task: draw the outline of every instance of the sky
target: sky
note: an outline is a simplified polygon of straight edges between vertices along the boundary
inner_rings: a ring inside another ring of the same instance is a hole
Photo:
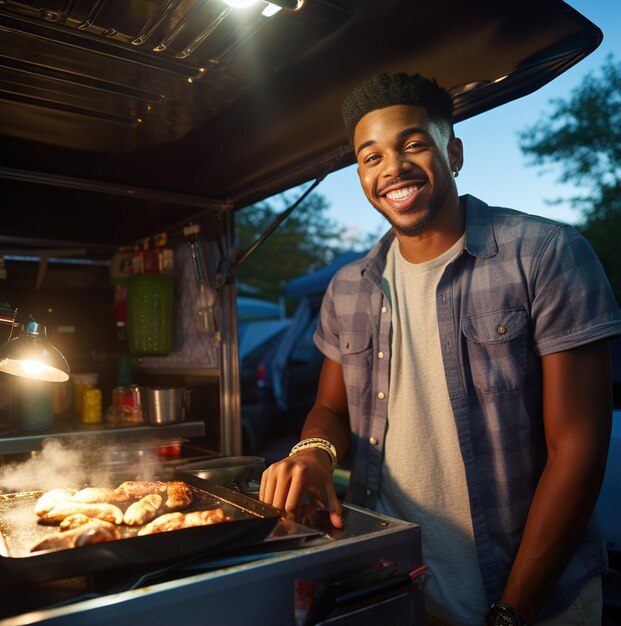
[[[542,167],[530,165],[519,148],[518,133],[532,126],[554,110],[549,100],[560,98],[568,99],[572,90],[577,87],[588,73],[598,73],[608,54],[613,53],[615,61],[621,61],[621,0],[565,0],[570,5],[600,28],[604,35],[602,43],[592,53],[536,92],[459,123],[455,127],[455,134],[462,139],[464,146],[464,165],[457,180],[459,194],[470,193],[491,205],[506,206],[573,224],[579,220],[580,214],[564,203],[554,207],[545,202],[573,195],[576,188],[557,182],[560,170],[551,166]],[[334,173],[327,177],[316,189],[330,204],[329,217],[345,226],[350,237],[354,239],[367,233],[383,233],[387,228],[385,220],[370,205],[361,191],[355,167],[351,166]]]

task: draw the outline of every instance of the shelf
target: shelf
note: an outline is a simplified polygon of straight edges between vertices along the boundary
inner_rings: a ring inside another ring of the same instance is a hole
[[[16,454],[41,450],[42,442],[48,439],[77,440],[120,439],[124,441],[147,441],[151,439],[186,438],[201,437],[205,435],[205,423],[201,421],[189,421],[176,424],[154,426],[145,424],[118,426],[80,424],[76,426],[64,424],[59,424],[52,430],[39,433],[17,433],[0,437],[0,455],[9,454]]]

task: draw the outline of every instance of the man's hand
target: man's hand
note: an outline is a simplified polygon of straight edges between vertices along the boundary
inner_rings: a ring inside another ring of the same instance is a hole
[[[300,521],[302,517],[313,517],[318,504],[329,511],[331,523],[338,528],[343,528],[342,510],[332,478],[331,458],[324,450],[317,448],[308,448],[269,466],[263,474],[260,489],[260,500],[282,510],[296,521]],[[306,499],[307,495],[311,496],[310,503]]]

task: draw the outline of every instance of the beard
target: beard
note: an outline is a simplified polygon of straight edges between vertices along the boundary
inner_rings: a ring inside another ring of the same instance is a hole
[[[395,232],[401,236],[412,237],[418,236],[427,231],[434,221],[440,210],[441,204],[436,199],[432,199],[424,212],[415,222],[404,224],[399,223],[394,217],[374,203],[372,205],[389,223]]]

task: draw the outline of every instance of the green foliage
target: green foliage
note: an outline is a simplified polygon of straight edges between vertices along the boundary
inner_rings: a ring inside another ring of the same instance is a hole
[[[590,242],[599,256],[607,273],[618,301],[621,301],[621,198],[621,65],[609,55],[600,70],[601,75],[588,74],[576,89],[572,91],[568,100],[555,99],[550,102],[555,108],[551,115],[520,134],[520,147],[534,165],[540,166],[551,163],[560,166],[560,182],[570,182],[584,189],[583,193],[567,199],[556,199],[557,203],[565,201],[581,211],[581,220],[577,227]]]
[[[252,295],[275,301],[283,294],[284,285],[289,279],[322,267],[329,263],[342,249],[343,227],[327,217],[328,203],[324,196],[312,192],[240,266],[236,273],[240,294],[249,286],[254,289]],[[246,207],[235,214],[237,246],[239,251],[245,251],[252,246],[286,208],[296,200],[283,195]]]

